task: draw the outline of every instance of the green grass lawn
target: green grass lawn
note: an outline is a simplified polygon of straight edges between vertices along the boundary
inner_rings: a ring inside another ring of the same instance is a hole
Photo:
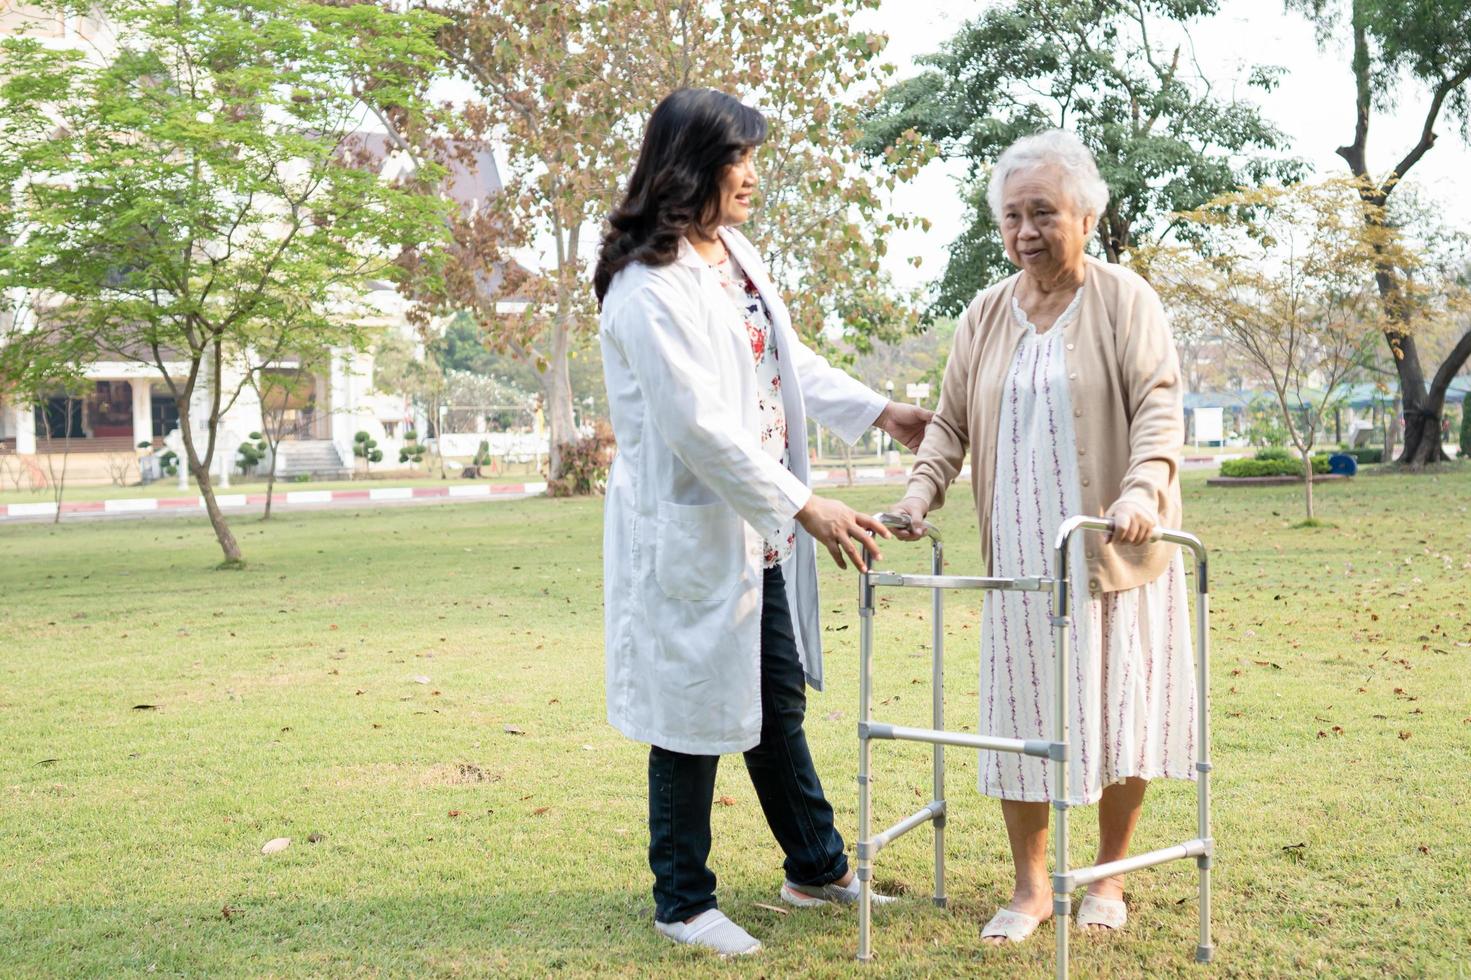
[[[424,508],[324,512],[235,521],[249,568],[223,573],[209,527],[198,519],[0,527],[0,975],[359,975],[868,976],[1041,975],[1051,969],[1051,926],[1021,948],[981,948],[978,928],[1009,891],[1008,854],[997,804],[976,794],[974,754],[950,751],[950,909],[928,904],[929,832],[916,831],[880,855],[878,880],[915,898],[879,917],[875,965],[854,965],[855,918],[844,910],[774,913],[781,861],[738,758],[726,759],[717,790],[714,856],[722,906],[768,945],[756,961],[723,963],[672,945],[654,934],[646,857],[645,750],[606,727],[602,697],[600,501],[533,500]],[[1376,476],[1317,488],[1320,515],[1337,527],[1295,531],[1301,505],[1297,488],[1206,490],[1203,473],[1186,475],[1188,525],[1213,546],[1216,888],[1217,976],[1457,976],[1471,971],[1471,588],[1471,469],[1420,477]],[[1183,862],[1131,875],[1127,933],[1074,943],[1078,976],[1195,975],[1195,867]],[[825,572],[829,691],[811,696],[807,724],[821,773],[851,847],[855,822],[856,592],[851,574]],[[892,596],[877,618],[880,720],[923,724],[928,697],[926,595]],[[975,726],[978,599],[956,593],[948,604],[948,709],[954,726]],[[878,820],[887,824],[929,797],[926,748],[876,744]],[[1194,787],[1175,782],[1152,789],[1135,845],[1142,850],[1194,836]],[[942,514],[953,572],[975,572],[977,548],[963,490]],[[1093,810],[1075,816],[1074,863],[1091,858]],[[867,511],[889,503],[896,487],[841,492]],[[890,545],[885,566],[921,568],[921,546]],[[290,836],[285,852],[263,857],[263,843]]]

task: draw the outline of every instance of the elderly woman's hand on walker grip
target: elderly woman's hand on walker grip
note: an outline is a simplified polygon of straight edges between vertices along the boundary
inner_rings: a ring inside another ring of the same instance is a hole
[[[1111,544],[1135,545],[1148,543],[1156,530],[1158,522],[1156,516],[1145,508],[1132,502],[1122,499],[1115,502],[1108,510],[1105,516],[1113,523],[1113,529],[1108,539]]]
[[[846,569],[845,552],[859,572],[868,572],[868,567],[864,557],[865,546],[876,562],[882,558],[876,544],[868,539],[874,534],[888,538],[893,536],[890,530],[873,517],[858,513],[842,502],[821,497],[814,494],[796,514],[796,519],[813,538],[827,548],[839,568]]]
[[[906,497],[887,511],[894,516],[905,516],[909,518],[909,526],[893,529],[897,538],[904,541],[917,541],[923,537],[926,526],[924,519],[927,513],[927,508],[923,501],[916,497]]]

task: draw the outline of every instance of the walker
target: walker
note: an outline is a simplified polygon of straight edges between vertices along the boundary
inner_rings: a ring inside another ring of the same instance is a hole
[[[1214,954],[1210,936],[1210,875],[1213,853],[1209,807],[1208,584],[1206,548],[1195,535],[1176,530],[1157,529],[1150,538],[1189,547],[1196,560],[1196,663],[1199,705],[1196,768],[1198,807],[1197,837],[1179,844],[1100,865],[1073,869],[1068,865],[1067,726],[1070,693],[1068,679],[1069,638],[1068,543],[1075,532],[1112,532],[1110,520],[1077,515],[1063,522],[1055,542],[1056,577],[1000,578],[943,575],[943,551],[940,531],[927,523],[925,533],[932,543],[932,574],[919,576],[872,570],[859,575],[860,640],[858,750],[858,832],[856,876],[860,884],[858,961],[872,962],[872,881],[874,860],[880,850],[904,834],[929,822],[934,828],[935,875],[934,904],[946,906],[944,834],[948,815],[944,788],[944,745],[1016,753],[1053,760],[1052,805],[1055,811],[1054,919],[1056,935],[1056,977],[1068,977],[1071,893],[1103,878],[1193,857],[1199,870],[1199,940],[1195,960],[1208,963]],[[943,590],[974,589],[1051,592],[1056,655],[1054,740],[1028,740],[951,732],[943,728]],[[922,588],[933,589],[932,729],[921,729],[872,722],[872,627],[877,587]],[[877,834],[871,832],[870,765],[871,741],[877,739],[925,742],[933,745],[933,799],[928,805]],[[909,517],[884,513],[875,517],[889,528],[908,529]]]

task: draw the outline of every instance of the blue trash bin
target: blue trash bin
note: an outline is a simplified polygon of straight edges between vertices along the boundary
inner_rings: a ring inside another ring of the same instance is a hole
[[[1352,477],[1357,473],[1357,461],[1355,457],[1346,453],[1335,453],[1329,457],[1329,463],[1330,473]]]

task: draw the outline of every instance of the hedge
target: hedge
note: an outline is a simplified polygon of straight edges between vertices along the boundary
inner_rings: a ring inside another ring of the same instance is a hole
[[[1257,459],[1224,460],[1219,467],[1221,476],[1231,478],[1279,476],[1290,476],[1301,477],[1303,472],[1301,461],[1297,459]],[[1327,455],[1314,455],[1313,460],[1313,474],[1326,474],[1330,471]]]

